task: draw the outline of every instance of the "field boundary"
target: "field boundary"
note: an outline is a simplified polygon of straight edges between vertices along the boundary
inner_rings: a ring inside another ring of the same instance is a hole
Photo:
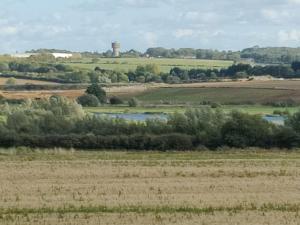
[[[177,213],[206,214],[210,214],[218,212],[222,212],[237,213],[243,211],[256,211],[267,212],[271,211],[290,212],[300,212],[300,204],[274,204],[270,203],[259,206],[252,203],[249,204],[244,204],[228,207],[223,206],[215,207],[210,206],[201,208],[197,207],[183,207],[161,206],[118,206],[114,207],[100,206],[82,206],[78,207],[71,205],[60,208],[52,208],[48,207],[42,208],[16,208],[0,209],[0,217],[6,215],[17,215],[40,214],[58,214],[81,213],[134,213],[142,214],[149,213],[155,213],[153,214],[162,213],[172,214]]]

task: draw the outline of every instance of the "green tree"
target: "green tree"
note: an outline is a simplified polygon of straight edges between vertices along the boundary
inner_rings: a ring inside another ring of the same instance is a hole
[[[83,106],[86,107],[95,107],[99,106],[99,101],[97,97],[93,95],[88,94],[84,94],[86,95],[83,95],[77,98],[77,102]]]
[[[100,103],[106,103],[107,97],[106,92],[100,85],[96,84],[93,84],[87,88],[86,93],[92,95],[96,96],[98,99]]]
[[[250,115],[243,113],[237,112],[233,112],[230,119],[226,122],[222,128],[222,133],[223,139],[225,144],[231,147],[243,148],[248,147],[266,147],[270,146],[270,142],[272,133],[272,126],[273,125],[262,119],[260,115]]]

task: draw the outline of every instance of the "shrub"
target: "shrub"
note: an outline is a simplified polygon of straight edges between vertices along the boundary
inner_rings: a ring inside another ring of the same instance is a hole
[[[123,104],[123,100],[115,96],[114,95],[111,99],[110,97],[110,104],[114,105]]]
[[[10,69],[8,64],[6,63],[0,63],[0,72],[9,71]]]
[[[99,101],[97,97],[93,95],[85,94],[86,95],[81,95],[83,96],[78,97],[77,102],[83,106],[86,107],[95,107],[99,106]]]
[[[106,103],[106,94],[105,90],[99,85],[97,84],[93,84],[87,88],[86,92],[87,94],[96,96],[100,102],[101,103]]]
[[[221,104],[217,103],[212,103],[211,106],[211,108],[216,109],[216,108],[220,108],[221,106]]]
[[[13,78],[9,78],[6,82],[6,85],[15,85],[16,83],[16,79],[12,77]]]
[[[133,98],[129,100],[128,103],[129,107],[137,107],[139,104],[138,100],[135,98]]]
[[[243,148],[248,147],[270,147],[270,140],[272,140],[271,135],[271,131],[272,125],[266,121],[262,119],[259,115],[250,115],[238,112],[233,112],[230,119],[225,123],[222,129],[223,144],[227,145],[231,147]]]
[[[299,147],[300,142],[300,138],[298,134],[292,128],[288,127],[280,127],[277,129],[276,130],[273,138],[275,143],[275,146],[282,148],[286,148],[290,149],[295,147]]]

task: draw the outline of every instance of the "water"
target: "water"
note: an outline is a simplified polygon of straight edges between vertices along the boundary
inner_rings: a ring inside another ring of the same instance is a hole
[[[168,120],[168,115],[163,113],[150,114],[144,113],[96,113],[96,115],[105,116],[107,116],[111,118],[116,118],[123,119],[131,121],[136,121],[143,122],[147,120],[156,120],[156,119],[164,121]],[[267,115],[262,118],[269,122],[279,125],[284,125],[285,117],[281,116],[280,116]]]
[[[168,116],[167,114],[159,113],[155,114],[139,113],[95,113],[98,115],[102,115],[107,116],[111,118],[126,119],[124,120],[135,121],[143,122],[147,120],[160,120],[164,121],[168,120]]]
[[[269,122],[279,125],[284,125],[286,118],[282,116],[275,116],[271,115],[267,115],[262,118]]]

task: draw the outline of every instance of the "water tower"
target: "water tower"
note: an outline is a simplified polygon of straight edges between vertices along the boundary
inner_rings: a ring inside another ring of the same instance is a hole
[[[114,42],[112,43],[113,53],[114,58],[115,57],[119,57],[120,55],[120,50],[121,46],[120,43],[116,42]]]

